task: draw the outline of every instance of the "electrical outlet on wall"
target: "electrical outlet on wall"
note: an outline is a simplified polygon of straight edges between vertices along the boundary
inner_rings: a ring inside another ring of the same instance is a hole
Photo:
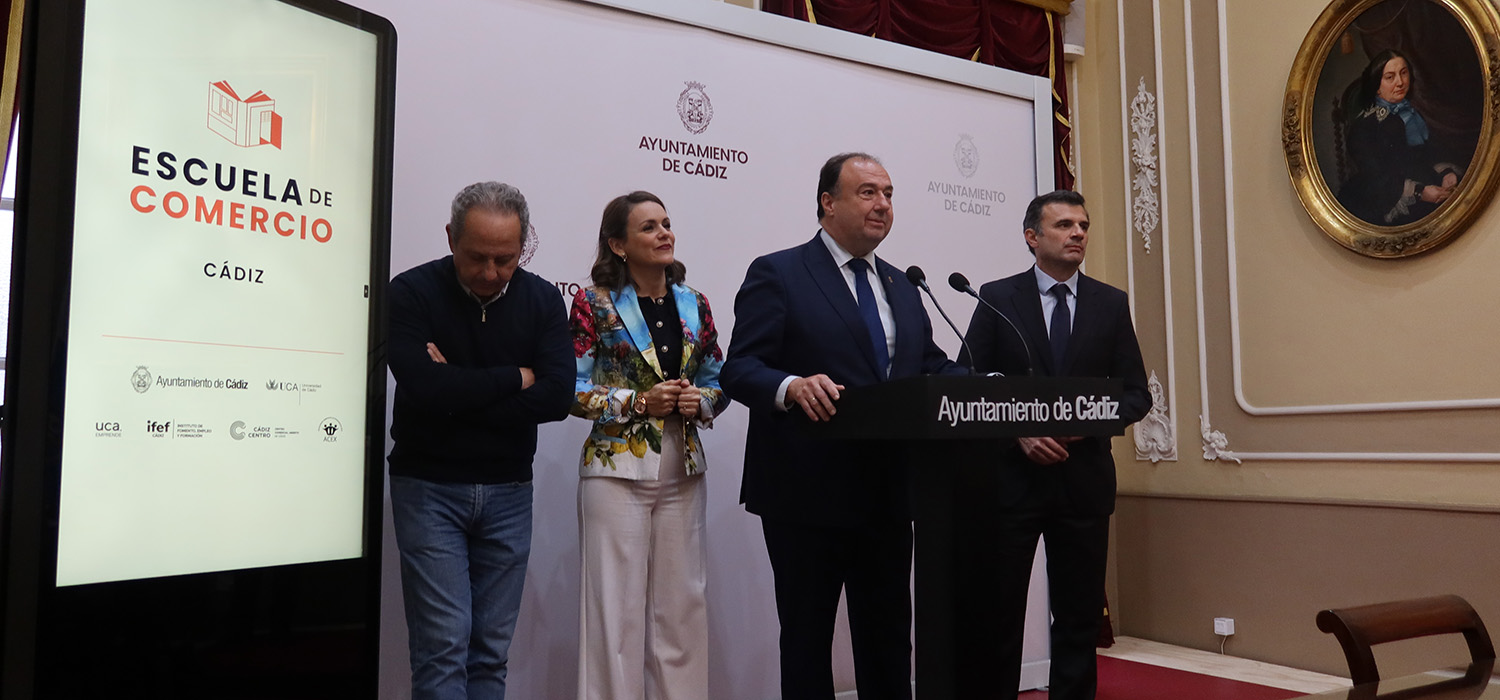
[[[1230,636],[1235,633],[1234,618],[1217,617],[1213,619],[1214,627],[1214,634],[1221,636]]]

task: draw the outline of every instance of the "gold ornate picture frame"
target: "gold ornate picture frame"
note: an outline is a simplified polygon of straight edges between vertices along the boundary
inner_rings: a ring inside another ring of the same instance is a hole
[[[1282,138],[1290,181],[1311,218],[1334,241],[1364,256],[1398,259],[1431,250],[1465,231],[1488,203],[1498,181],[1496,128],[1500,113],[1500,13],[1490,0],[1334,0],[1315,21],[1297,54],[1288,79],[1282,114]]]

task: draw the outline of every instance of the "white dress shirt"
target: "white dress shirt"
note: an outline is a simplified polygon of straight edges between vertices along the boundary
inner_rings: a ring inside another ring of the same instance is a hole
[[[1066,280],[1056,280],[1034,265],[1033,270],[1035,274],[1039,291],[1043,318],[1046,325],[1048,336],[1051,337],[1051,330],[1052,314],[1057,302],[1055,298],[1050,291],[1054,285],[1060,282],[1068,287],[1069,293],[1066,298],[1069,312],[1069,331],[1071,335],[1073,321],[1076,317],[1077,291],[1079,276],[1077,271]]]
[[[871,252],[862,257],[870,266],[866,275],[874,295],[878,312],[884,332],[888,358],[893,357],[895,348],[895,321],[884,287],[879,277],[875,253]],[[842,276],[853,299],[857,302],[858,297],[856,285],[855,272],[847,264],[856,257],[842,248],[825,230],[820,229],[818,237],[827,248]],[[786,397],[787,389],[792,381],[801,377],[791,375],[784,379],[777,389],[774,405],[783,410],[787,410]],[[884,369],[888,377],[890,368],[888,364]]]

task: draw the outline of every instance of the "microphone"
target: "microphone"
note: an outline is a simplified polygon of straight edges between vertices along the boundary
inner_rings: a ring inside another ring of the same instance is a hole
[[[965,276],[958,272],[953,272],[948,279],[949,285],[955,290],[972,296],[987,307],[1006,322],[1021,341],[1026,353],[1028,376],[1033,376],[1034,372],[1029,345],[1017,326],[1001,311],[984,299],[974,290]],[[971,351],[971,359],[977,362],[977,358],[973,358]]]
[[[957,335],[968,354],[973,358],[972,349],[968,346],[965,336],[952,321],[937,301],[926,281],[925,274],[920,267],[913,265],[906,270],[906,277],[911,283],[926,292],[944,319]]]

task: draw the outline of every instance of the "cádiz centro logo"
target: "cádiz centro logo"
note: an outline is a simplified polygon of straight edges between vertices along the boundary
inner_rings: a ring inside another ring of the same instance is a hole
[[[685,89],[680,93],[677,105],[677,111],[684,127],[692,134],[701,134],[707,129],[714,115],[712,104],[704,89],[704,84],[687,80]]]
[[[149,390],[152,384],[152,376],[146,366],[137,366],[130,378],[131,384],[136,393],[144,393]]]
[[[243,440],[245,437],[245,431],[246,425],[244,421],[236,420],[230,426],[229,431],[231,438],[235,440]]]
[[[966,177],[972,177],[977,171],[979,164],[979,152],[970,135],[962,134],[954,148],[954,161],[960,173]]]
[[[275,111],[275,100],[260,90],[247,98],[240,98],[228,81],[224,80],[210,84],[207,109],[207,125],[210,130],[236,145],[245,148],[270,145],[280,150],[282,143],[282,116]]]

